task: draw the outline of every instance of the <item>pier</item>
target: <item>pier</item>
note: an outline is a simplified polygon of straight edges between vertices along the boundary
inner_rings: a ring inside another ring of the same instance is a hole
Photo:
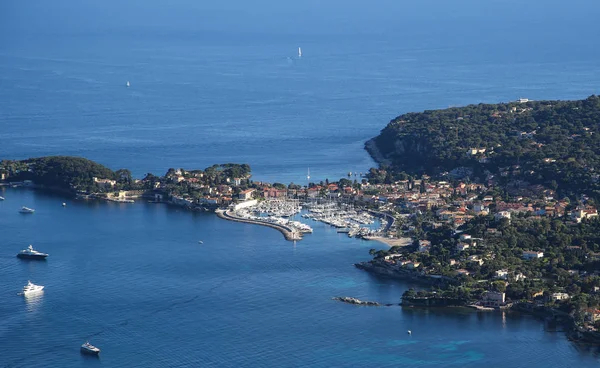
[[[217,210],[216,212],[217,216],[223,219],[239,222],[260,225],[270,227],[279,230],[284,236],[286,240],[292,241],[301,240],[302,236],[300,232],[296,231],[290,227],[280,224],[269,222],[240,217],[231,212],[227,210]]]
[[[373,215],[382,218],[386,219],[387,223],[383,229],[383,232],[386,233],[392,228],[395,222],[395,218],[391,215],[387,213],[372,210],[368,211]]]

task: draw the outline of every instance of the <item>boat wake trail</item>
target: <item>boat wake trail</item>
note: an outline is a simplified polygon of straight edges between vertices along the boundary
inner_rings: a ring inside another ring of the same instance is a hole
[[[178,307],[188,304],[192,303],[198,299],[202,296],[208,295],[227,284],[233,282],[238,282],[242,278],[247,279],[247,277],[237,277],[225,280],[224,280],[210,288],[207,292],[203,294],[199,294],[187,299],[174,302],[162,308],[157,309],[133,319],[126,319],[121,321],[117,323],[112,326],[105,328],[88,336],[87,339],[89,340],[94,337],[96,337],[110,331],[114,330],[115,328],[122,327],[126,326],[138,320],[145,320],[158,314],[170,311]]]

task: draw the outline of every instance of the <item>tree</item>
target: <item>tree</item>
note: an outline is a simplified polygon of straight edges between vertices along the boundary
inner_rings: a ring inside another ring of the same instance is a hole
[[[115,172],[116,181],[118,182],[118,183],[130,185],[133,181],[131,171],[127,169],[120,169]]]

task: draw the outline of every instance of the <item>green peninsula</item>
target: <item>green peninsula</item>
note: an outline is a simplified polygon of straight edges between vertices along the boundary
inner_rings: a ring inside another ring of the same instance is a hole
[[[397,219],[392,235],[411,239],[409,246],[370,251],[374,257],[371,261],[358,263],[357,267],[386,277],[407,278],[428,282],[429,288],[408,291],[402,296],[404,306],[469,306],[481,310],[510,308],[536,313],[566,323],[571,337],[594,342],[600,342],[600,227],[597,208],[600,198],[600,96],[592,96],[580,101],[531,101],[524,99],[511,103],[470,105],[465,107],[405,114],[394,119],[374,138],[367,142],[366,148],[380,165],[369,172],[369,188],[377,194],[382,208]]]
[[[565,195],[586,194],[597,198],[600,193],[600,187],[598,171],[600,167],[600,137],[599,133],[600,111],[600,96],[591,96],[587,99],[575,101],[529,101],[524,99],[511,103],[471,105],[464,107],[404,114],[393,119],[377,136],[367,143],[367,148],[375,160],[396,172],[401,171],[413,174],[441,175],[446,173],[452,177],[469,177],[474,180],[485,181],[492,179],[500,182],[523,180],[530,183],[547,185],[552,189],[557,189]]]

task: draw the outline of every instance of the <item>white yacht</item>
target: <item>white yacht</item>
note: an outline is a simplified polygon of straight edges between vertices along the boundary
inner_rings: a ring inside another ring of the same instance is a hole
[[[24,249],[20,251],[17,255],[18,258],[29,259],[44,259],[49,256],[48,255],[48,254],[41,252],[38,251],[33,249],[32,245],[29,245],[27,249]]]
[[[100,349],[94,346],[88,342],[87,342],[81,345],[81,352],[84,354],[97,355],[100,353]]]
[[[34,209],[23,206],[19,211],[21,213],[27,214],[34,213],[35,211]]]
[[[28,281],[28,284],[23,287],[22,294],[25,296],[31,295],[42,291],[44,288],[44,286],[32,284],[31,281]]]

